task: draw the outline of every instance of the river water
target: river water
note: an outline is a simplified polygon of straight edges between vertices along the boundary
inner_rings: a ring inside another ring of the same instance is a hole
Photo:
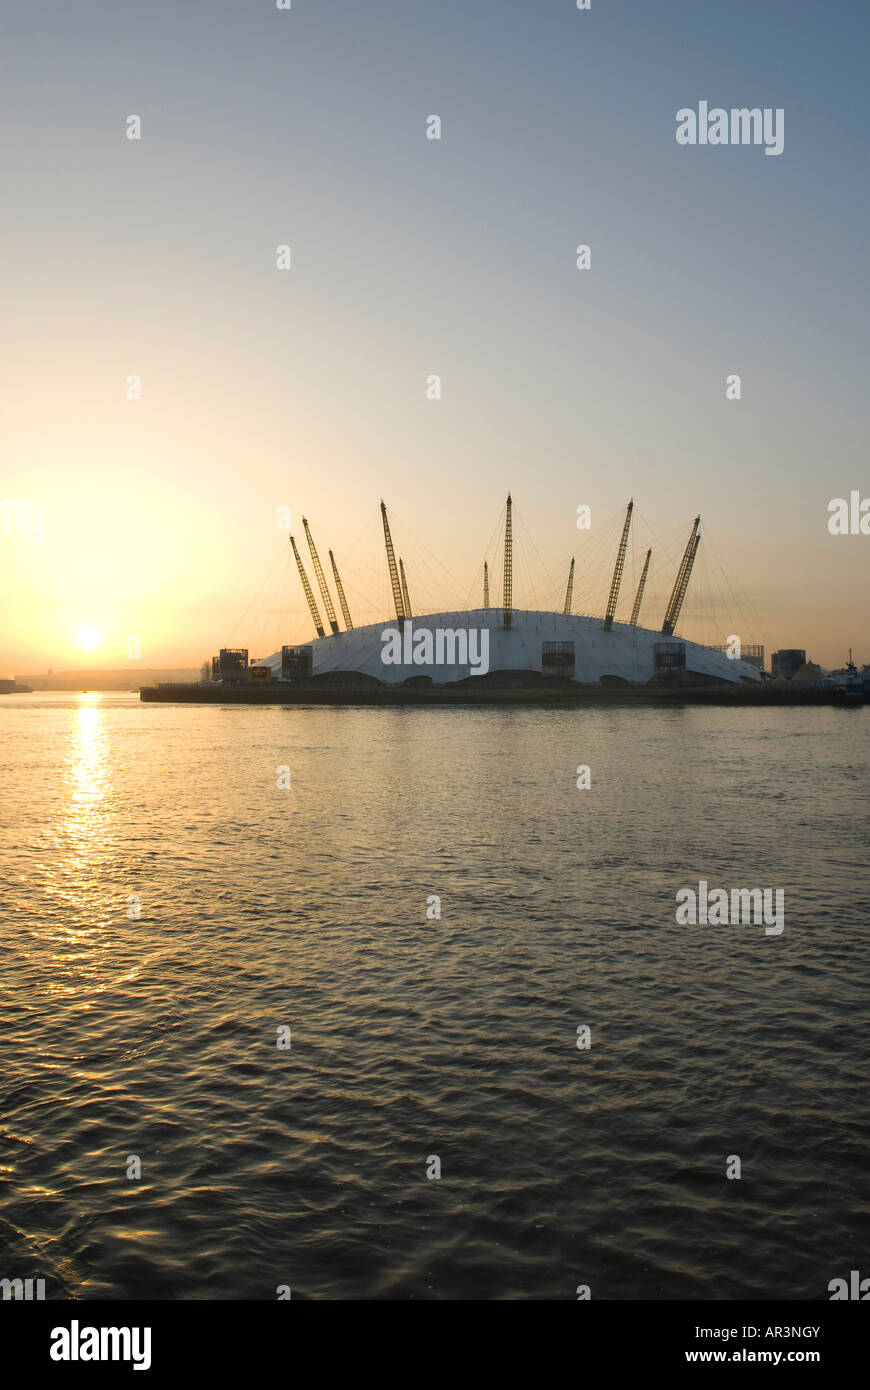
[[[47,1297],[273,1299],[282,1285],[296,1298],[574,1299],[581,1284],[597,1299],[827,1298],[829,1280],[870,1268],[868,968],[870,964],[866,710],[823,708],[366,709],[142,706],[134,695],[30,695],[0,700],[3,1107],[0,1135],[0,1277],[45,1277]],[[674,895],[704,880],[712,887],[784,889],[785,928],[778,936],[757,925],[678,925]],[[577,767],[588,766],[591,786],[578,788]]]

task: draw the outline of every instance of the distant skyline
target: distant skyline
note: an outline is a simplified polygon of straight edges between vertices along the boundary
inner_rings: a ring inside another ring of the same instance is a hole
[[[3,19],[3,299],[0,498],[45,504],[42,543],[0,525],[0,674],[124,666],[131,636],[140,642],[142,667],[188,667],[233,641],[257,654],[314,635],[277,510],[289,506],[303,555],[302,515],[308,516],[323,559],[334,546],[356,623],[391,616],[377,505],[386,498],[418,607],[477,604],[483,558],[494,564],[493,605],[499,604],[500,513],[510,488],[519,518],[515,607],[561,606],[570,557],[577,555],[576,611],[600,611],[628,498],[638,510],[618,617],[625,619],[647,544],[655,553],[643,623],[657,627],[693,516],[701,512],[703,541],[680,627],[690,638],[802,648],[827,667],[870,658],[867,616],[869,536],[829,533],[830,499],[870,496],[866,458],[868,329],[866,94],[870,12],[855,3],[596,3],[582,13],[571,0],[479,0],[259,3],[76,0],[44,5],[8,0]],[[702,104],[783,112],[782,150],[678,143],[678,113]],[[592,530],[576,530],[578,505],[592,507]],[[589,246],[589,269],[577,269],[578,247]],[[725,396],[737,374],[742,398]]]

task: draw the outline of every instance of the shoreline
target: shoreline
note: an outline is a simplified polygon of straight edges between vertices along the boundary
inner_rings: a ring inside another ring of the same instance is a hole
[[[787,687],[746,686],[721,688],[649,686],[607,689],[576,686],[560,682],[549,688],[520,686],[393,688],[299,682],[292,685],[219,687],[207,685],[165,683],[139,689],[141,703],[175,703],[257,705],[304,705],[400,707],[504,705],[515,706],[559,706],[633,704],[713,704],[731,706],[797,706],[816,705],[858,707],[864,704],[841,689],[794,689]]]

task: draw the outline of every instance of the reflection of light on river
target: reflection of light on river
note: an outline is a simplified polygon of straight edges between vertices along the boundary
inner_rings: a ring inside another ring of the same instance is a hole
[[[87,873],[89,865],[104,846],[105,826],[105,803],[109,785],[108,752],[104,713],[101,707],[99,694],[88,693],[81,696],[73,727],[70,752],[67,760],[69,793],[65,823],[62,828],[72,853],[67,862],[70,871]]]
[[[111,807],[111,785],[106,717],[99,693],[87,692],[80,696],[77,710],[72,712],[72,725],[64,765],[65,774],[55,840],[61,853],[55,872],[49,871],[48,894],[54,901],[54,920],[42,940],[56,949],[51,968],[57,972],[49,986],[52,992],[89,994],[104,987],[102,958],[109,944],[105,929],[114,889],[106,870],[112,856],[113,818]]]

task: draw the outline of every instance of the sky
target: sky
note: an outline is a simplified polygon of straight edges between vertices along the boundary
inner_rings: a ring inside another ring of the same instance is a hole
[[[306,564],[301,518],[308,517],[325,566],[334,547],[356,624],[389,616],[389,585],[378,508],[386,499],[416,611],[480,604],[482,560],[491,563],[493,602],[501,599],[500,527],[509,488],[516,506],[516,607],[562,607],[569,560],[576,555],[575,612],[602,612],[627,499],[635,499],[635,522],[618,616],[626,619],[647,546],[654,548],[643,623],[658,627],[694,516],[701,513],[703,539],[679,630],[696,640],[801,647],[826,666],[870,658],[867,536],[829,534],[830,499],[870,494],[867,460],[867,106],[870,11],[859,0],[594,1],[586,12],[569,0],[297,0],[285,11],[269,0],[5,0],[0,21],[3,324],[0,346],[1,498],[31,503],[29,537],[9,508],[0,521],[0,674],[126,664],[134,636],[143,667],[195,665],[225,644],[247,645],[256,656],[314,635],[279,509],[287,507]],[[679,146],[676,112],[708,105],[783,109],[784,151],[771,157],[759,146]],[[741,399],[726,399],[726,378],[740,375]],[[576,529],[579,505],[591,507],[591,529]],[[590,269],[577,269],[578,245],[590,246]],[[431,115],[441,118],[441,140],[426,139]],[[129,116],[141,118],[141,139],[127,138]],[[290,269],[278,269],[278,247],[290,246]],[[426,398],[430,377],[440,377],[441,399]]]

